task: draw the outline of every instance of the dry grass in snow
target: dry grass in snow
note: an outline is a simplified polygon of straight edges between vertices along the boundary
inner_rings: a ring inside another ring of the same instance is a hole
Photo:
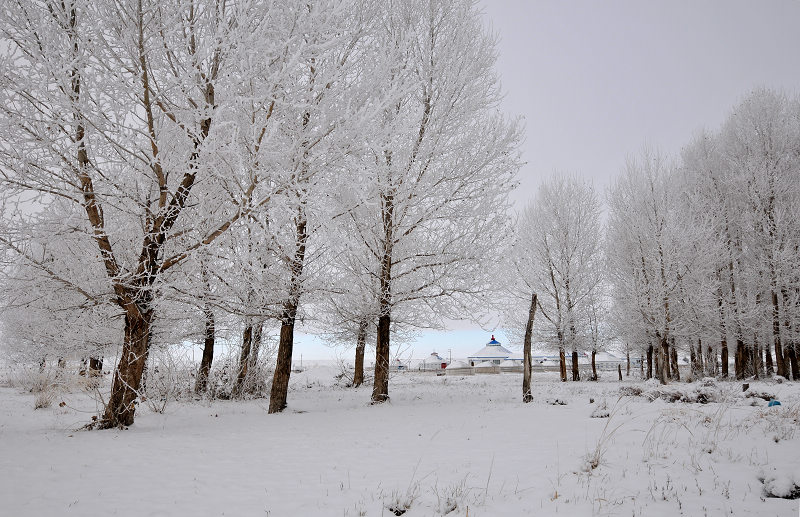
[[[661,386],[634,380],[562,383],[549,374],[534,375],[534,403],[521,404],[521,376],[512,374],[447,377],[409,373],[392,378],[390,403],[368,406],[370,387],[347,389],[336,384],[334,369],[319,366],[293,376],[289,407],[283,414],[267,415],[265,401],[170,402],[160,414],[142,404],[135,425],[126,431],[76,431],[96,412],[96,402],[84,391],[59,389],[50,407],[34,410],[36,395],[16,387],[0,387],[0,496],[4,515],[153,515],[386,516],[471,515],[612,515],[635,516],[798,515],[800,469],[800,384],[752,381],[744,394],[739,383],[707,381]],[[768,407],[764,395],[781,400],[782,406]]]

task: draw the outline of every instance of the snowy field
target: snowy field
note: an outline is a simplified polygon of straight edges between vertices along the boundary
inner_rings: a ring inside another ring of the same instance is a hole
[[[174,516],[193,515],[342,516],[439,515],[500,516],[504,515],[741,516],[798,516],[800,501],[770,496],[800,496],[800,383],[751,382],[747,393],[735,382],[676,383],[667,387],[630,380],[620,383],[609,373],[599,382],[559,383],[554,374],[534,374],[534,403],[521,404],[521,374],[444,377],[409,372],[391,378],[391,403],[369,407],[370,388],[350,389],[336,385],[333,368],[318,366],[293,376],[288,409],[283,414],[267,415],[265,400],[168,403],[161,414],[142,404],[135,425],[126,431],[76,431],[94,415],[95,401],[83,391],[59,394],[50,408],[34,410],[34,395],[7,381],[0,390],[0,514],[9,516],[80,515]],[[771,396],[783,405],[768,408]]]

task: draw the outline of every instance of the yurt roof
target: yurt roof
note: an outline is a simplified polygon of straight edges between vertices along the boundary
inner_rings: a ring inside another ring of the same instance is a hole
[[[500,345],[488,345],[483,348],[469,357],[471,359],[482,359],[486,358],[497,359],[504,359],[511,355],[511,352]]]
[[[514,367],[518,365],[518,363],[512,360],[507,359],[499,364],[502,367]]]
[[[449,369],[458,368],[470,368],[469,364],[463,361],[456,360],[449,364],[447,368]]]
[[[423,359],[421,363],[430,364],[439,364],[444,361],[440,356],[434,352],[429,356]]]

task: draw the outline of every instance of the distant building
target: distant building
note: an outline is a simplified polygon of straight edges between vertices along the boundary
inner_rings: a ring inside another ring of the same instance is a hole
[[[428,371],[441,370],[447,367],[447,361],[439,356],[437,352],[433,351],[431,355],[421,361],[419,369],[423,371]]]
[[[510,357],[512,353],[501,345],[501,343],[492,335],[490,340],[485,347],[468,357],[468,359],[470,366],[476,366],[481,363],[488,362],[493,365],[499,365],[504,361]]]

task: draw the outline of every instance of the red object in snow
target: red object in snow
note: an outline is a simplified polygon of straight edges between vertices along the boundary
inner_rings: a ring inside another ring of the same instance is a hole
[[[441,363],[441,368],[444,369],[446,369],[447,365],[446,361]]]

